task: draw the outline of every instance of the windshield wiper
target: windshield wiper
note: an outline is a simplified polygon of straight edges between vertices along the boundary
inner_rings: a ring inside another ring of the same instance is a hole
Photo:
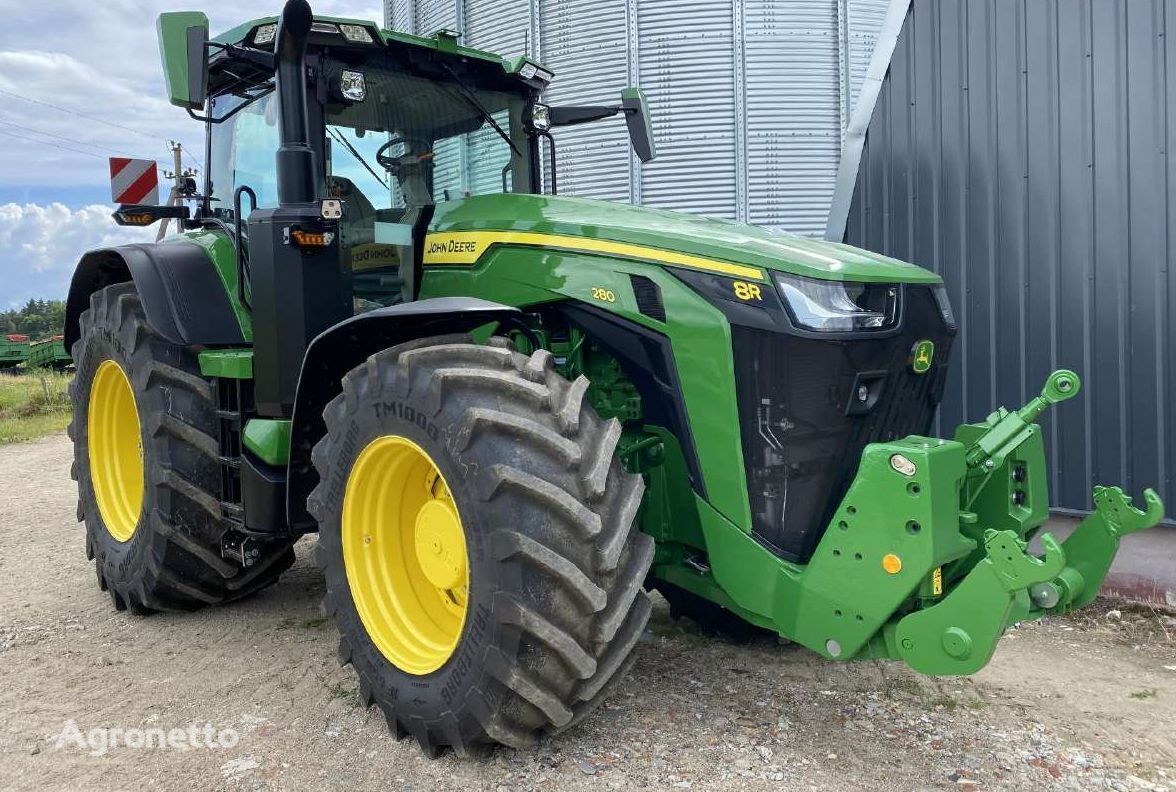
[[[371,175],[385,187],[388,187],[387,181],[376,173],[376,172],[355,148],[344,136],[331,126],[327,126],[327,130],[333,139],[343,145],[346,149],[359,163],[365,167]]]
[[[454,81],[462,96],[469,105],[478,112],[484,121],[490,124],[497,133],[510,147],[517,156],[522,157],[522,152],[515,143],[486,109],[478,99],[475,92],[467,86],[448,63],[442,63],[445,70],[453,77]]]

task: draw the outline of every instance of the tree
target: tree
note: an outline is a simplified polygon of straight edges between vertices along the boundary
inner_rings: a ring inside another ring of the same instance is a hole
[[[63,333],[65,314],[65,303],[61,300],[38,300],[30,299],[26,305],[19,309],[13,309],[0,313],[0,332],[7,334],[24,334],[35,340],[46,338]]]

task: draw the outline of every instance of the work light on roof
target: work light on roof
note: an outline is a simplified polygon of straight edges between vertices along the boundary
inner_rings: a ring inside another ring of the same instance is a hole
[[[360,25],[346,24],[340,24],[339,28],[344,38],[353,43],[372,44],[373,40],[372,36],[368,29]]]
[[[518,75],[526,80],[536,80],[547,84],[552,79],[553,74],[530,61],[524,61],[518,70]]]
[[[254,45],[264,45],[272,43],[276,36],[277,24],[266,24],[256,28],[253,37],[253,41]]]

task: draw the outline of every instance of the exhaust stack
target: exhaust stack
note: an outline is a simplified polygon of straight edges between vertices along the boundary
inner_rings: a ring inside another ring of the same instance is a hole
[[[277,153],[278,196],[280,206],[303,206],[315,202],[315,154],[309,140],[308,104],[306,82],[306,48],[313,21],[313,13],[307,0],[288,0],[283,9],[279,24],[275,49],[275,73],[280,112],[280,147]]]
[[[323,166],[317,153],[323,144],[321,126],[312,130],[306,61],[313,16],[308,0],[288,0],[283,9],[276,36],[275,57],[276,97],[278,101],[280,144],[276,154],[278,208],[259,208],[250,213],[248,238],[254,356],[254,394],[257,413],[262,418],[290,419],[303,359],[308,343],[321,332],[352,314],[351,285],[341,265],[337,223],[323,218],[318,202]],[[245,453],[241,473],[242,481],[278,480],[280,475]],[[302,248],[298,234],[328,234],[332,235],[326,247]],[[253,507],[253,513],[266,513],[266,508]],[[272,505],[272,511],[281,511],[280,505]]]

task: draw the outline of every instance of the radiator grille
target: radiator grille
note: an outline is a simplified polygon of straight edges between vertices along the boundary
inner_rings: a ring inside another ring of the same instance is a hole
[[[896,333],[883,338],[865,336],[816,338],[738,325],[731,327],[744,455],[753,520],[753,535],[783,558],[803,563],[808,560],[852,480],[865,445],[928,432],[942,393],[951,336],[927,287],[906,287],[902,321]],[[911,349],[924,338],[935,342],[935,362],[926,374],[915,374],[910,367]]]

